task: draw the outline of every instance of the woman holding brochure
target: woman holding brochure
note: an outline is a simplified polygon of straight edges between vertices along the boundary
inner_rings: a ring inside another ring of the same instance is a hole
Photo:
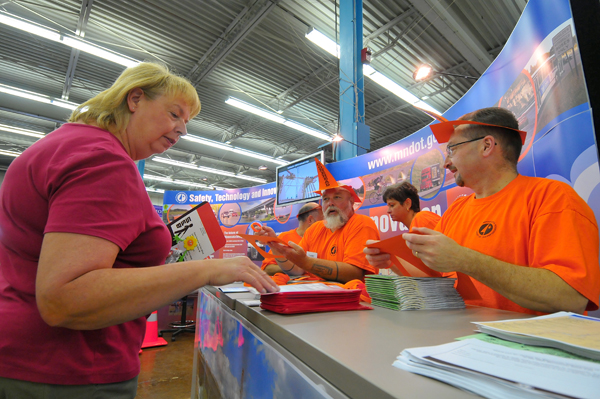
[[[147,314],[207,284],[220,285],[243,279],[261,292],[278,291],[273,281],[246,257],[217,260],[192,261],[163,265],[172,243],[169,232],[153,208],[134,162],[167,150],[186,134],[186,123],[200,111],[200,101],[194,88],[186,79],[172,74],[162,65],[142,63],[125,70],[111,87],[79,106],[66,124],[34,144],[13,161],[6,173],[0,192],[0,357],[0,397],[52,397],[135,398],[140,367],[138,355],[144,335]]]

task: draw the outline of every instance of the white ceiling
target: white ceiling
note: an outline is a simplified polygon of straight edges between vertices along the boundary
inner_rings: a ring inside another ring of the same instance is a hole
[[[187,125],[190,134],[290,161],[315,152],[324,141],[225,104],[227,97],[233,96],[266,109],[283,110],[283,116],[333,135],[337,129],[339,97],[337,60],[303,37],[313,27],[335,39],[335,0],[141,0],[131,1],[109,0],[14,0],[0,2],[0,13],[8,13],[59,31],[63,34],[79,34],[90,42],[139,60],[163,62],[176,72],[189,78],[199,91],[203,111]],[[473,80],[439,75],[419,84],[412,79],[413,70],[424,61],[440,71],[479,77],[503,47],[526,4],[525,0],[364,0],[364,44],[373,50],[373,67],[441,111],[445,111],[471,87]],[[0,83],[80,104],[108,86],[124,71],[122,66],[0,23]],[[367,79],[365,83],[365,114],[371,133],[371,149],[377,149],[397,141],[428,124],[431,119],[385,89]],[[276,164],[184,140],[162,156],[203,166],[273,181]],[[69,110],[0,93],[0,124],[48,133],[61,124],[69,114]],[[226,188],[254,186],[255,182],[172,166],[147,160],[144,173]],[[0,150],[22,151],[36,139],[0,131]],[[147,180],[146,186],[163,189],[191,188],[174,184]],[[0,169],[6,169],[13,158],[0,154]],[[257,170],[264,163],[270,168],[265,171]]]

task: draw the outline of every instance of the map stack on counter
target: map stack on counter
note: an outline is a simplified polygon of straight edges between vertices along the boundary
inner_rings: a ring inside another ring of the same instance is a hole
[[[600,398],[600,319],[566,312],[561,312],[534,318],[475,323],[484,334],[476,334],[485,337],[489,334],[503,339],[484,340],[472,338],[437,346],[404,349],[393,364],[395,367],[442,381],[464,390],[492,399],[517,398],[572,398],[595,399]]]
[[[395,310],[417,310],[440,309],[465,308],[464,300],[454,287],[456,279],[448,278],[440,278],[426,277],[422,278],[391,275],[365,275],[365,282],[367,290],[372,299],[372,305],[383,307]]]

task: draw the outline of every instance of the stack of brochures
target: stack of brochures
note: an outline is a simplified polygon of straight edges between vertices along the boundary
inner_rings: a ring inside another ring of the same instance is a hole
[[[532,347],[528,345],[509,343],[496,344],[473,338],[437,346],[405,349],[392,365],[398,368],[440,380],[464,390],[475,393],[487,398],[598,398],[600,386],[600,361],[596,360],[600,353],[600,319],[562,312],[555,314],[528,319],[508,320],[500,322],[476,322],[479,328],[521,343],[525,341],[538,345],[544,345],[548,348]],[[553,348],[560,348],[579,355],[571,355]]]
[[[367,290],[372,299],[372,305],[383,307],[395,310],[418,310],[441,309],[464,308],[465,304],[463,299],[454,287],[456,279],[448,278],[439,278],[427,277],[423,278],[389,275],[365,275],[365,282]]]
[[[528,345],[549,347],[559,349],[584,357],[600,361],[600,319],[567,312],[559,312],[554,314],[528,319],[521,319],[490,322],[474,322],[478,327],[478,331],[503,339]]]
[[[350,290],[334,285],[327,285],[323,283],[306,283],[283,286],[280,286],[280,291],[275,293],[267,293],[260,296],[261,308],[278,313],[285,314],[356,310],[372,309],[371,307],[360,304],[360,295],[363,290],[357,289]]]

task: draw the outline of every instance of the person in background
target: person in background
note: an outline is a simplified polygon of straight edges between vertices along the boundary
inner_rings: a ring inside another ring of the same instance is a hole
[[[275,258],[282,271],[292,276],[297,276],[309,272],[323,279],[345,283],[355,279],[364,280],[364,275],[376,273],[376,269],[368,264],[366,257],[362,250],[367,240],[379,240],[379,233],[375,224],[370,217],[354,213],[354,202],[361,202],[354,190],[350,185],[340,185],[320,161],[316,160],[319,174],[319,190],[315,192],[321,194],[324,219],[313,224],[305,233],[299,245],[291,241],[288,246],[272,243],[271,248],[274,254],[283,255],[285,259]],[[267,226],[263,226],[262,231],[258,232],[259,235],[275,236],[274,230]]]
[[[413,185],[406,181],[387,187],[383,194],[383,200],[388,206],[387,212],[393,220],[404,224],[409,230],[415,227],[426,227],[432,229],[436,226],[441,217],[433,212],[427,211],[421,211],[420,206],[420,201],[417,189]]]
[[[430,125],[438,143],[447,143],[445,167],[453,173],[457,185],[475,191],[470,196],[459,198],[448,208],[434,230],[426,228],[416,228],[402,235],[414,255],[433,270],[456,275],[458,279],[457,288],[468,304],[534,314],[568,311],[579,313],[598,309],[600,289],[599,242],[598,228],[594,213],[584,200],[567,184],[555,180],[519,175],[517,165],[527,132],[520,131],[515,115],[506,109],[494,107],[481,109],[465,115],[458,120]],[[377,267],[388,267],[390,254],[382,254],[376,249],[365,248],[370,263]]]
[[[410,230],[416,227],[425,227],[433,230],[441,218],[439,215],[429,211],[421,211],[420,206],[420,201],[417,189],[413,185],[406,181],[389,186],[384,192],[383,199],[388,208],[387,212],[394,221],[400,222]],[[429,269],[423,271],[417,268],[408,262],[398,258],[406,270],[412,277],[441,277],[442,273]],[[394,265],[390,265],[391,268],[396,274],[403,275]]]
[[[278,237],[285,242],[291,241],[297,244],[299,244],[306,230],[313,224],[318,221],[323,220],[323,214],[321,206],[319,204],[310,202],[301,207],[297,214],[298,224],[297,228],[279,234]],[[263,261],[261,268],[267,272],[267,274],[271,276],[277,273],[283,273],[283,272],[276,262],[276,258],[268,258]],[[307,272],[306,275],[313,278],[318,277]],[[269,252],[272,253],[271,249]]]
[[[246,257],[183,262],[163,265],[172,243],[169,231],[152,206],[135,162],[171,148],[186,132],[186,125],[200,110],[200,99],[191,83],[155,63],[141,63],[125,70],[112,86],[81,105],[72,113],[69,122],[32,145],[13,161],[6,173],[0,192],[0,357],[0,397],[17,398],[135,398],[140,367],[139,352],[144,336],[147,315],[207,284],[220,285],[243,280],[262,292],[279,290],[272,280]]]

